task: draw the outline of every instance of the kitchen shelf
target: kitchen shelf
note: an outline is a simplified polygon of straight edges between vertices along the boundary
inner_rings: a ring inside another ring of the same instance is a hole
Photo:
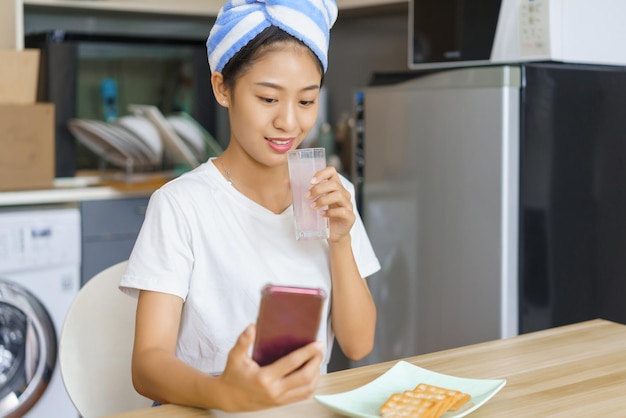
[[[104,186],[97,186],[93,187],[85,187],[69,189],[60,188],[56,189],[41,190],[11,191],[0,192],[0,208],[14,206],[22,206],[47,204],[70,203],[91,200],[101,200],[132,197],[149,197],[154,190],[153,188],[124,190],[119,188]]]
[[[175,1],[167,0],[23,0],[24,6],[37,6],[55,8],[62,8],[86,11],[132,12],[139,13],[167,14],[201,16],[216,16],[222,4],[222,0],[179,0]]]
[[[374,7],[392,5],[404,5],[408,4],[408,0],[336,0],[338,5],[339,10],[354,9],[358,9],[370,7]]]
[[[22,0],[25,6],[33,6],[63,8],[87,11],[87,10],[100,11],[169,14],[199,16],[216,16],[225,0],[179,0],[175,1],[167,0]],[[409,0],[336,0],[340,10],[356,9],[377,6],[404,4]]]
[[[67,178],[55,178],[53,187],[49,189],[9,191],[0,191],[0,209],[4,207],[48,204],[71,203],[95,200],[103,200],[127,198],[148,197],[168,180],[172,177],[171,173],[165,173],[161,176],[157,175],[151,176],[146,175],[145,180],[127,184],[122,181],[103,181],[102,176],[90,175]]]

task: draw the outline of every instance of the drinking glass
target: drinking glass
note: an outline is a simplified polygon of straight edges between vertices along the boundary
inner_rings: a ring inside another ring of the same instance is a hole
[[[328,218],[321,215],[321,211],[327,208],[323,208],[315,210],[310,207],[313,202],[305,197],[312,185],[311,180],[318,171],[326,167],[325,148],[305,148],[293,150],[288,152],[288,163],[291,187],[293,199],[293,208],[295,216],[296,240],[321,239],[327,239],[330,235]]]

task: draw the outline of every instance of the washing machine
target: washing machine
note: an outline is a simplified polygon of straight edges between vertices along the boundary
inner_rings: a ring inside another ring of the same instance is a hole
[[[58,365],[57,353],[58,341],[65,316],[80,287],[80,213],[77,207],[38,207],[34,208],[4,208],[0,210],[0,417],[14,417],[37,418],[61,417],[79,418],[65,390]]]

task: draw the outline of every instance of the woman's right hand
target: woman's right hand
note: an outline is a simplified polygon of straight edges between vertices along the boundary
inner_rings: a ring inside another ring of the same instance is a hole
[[[249,325],[239,337],[235,345],[229,353],[224,372],[219,376],[221,397],[224,403],[220,409],[230,412],[235,411],[249,411],[287,404],[309,398],[315,391],[320,373],[320,367],[323,360],[324,348],[321,342],[314,342],[294,351],[271,364],[263,367],[259,366],[249,355],[249,350],[255,338],[255,325]]]

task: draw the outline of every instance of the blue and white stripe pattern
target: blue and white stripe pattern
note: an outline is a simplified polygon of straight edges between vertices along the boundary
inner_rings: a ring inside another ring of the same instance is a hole
[[[271,25],[277,26],[303,42],[315,53],[322,63],[325,73],[328,65],[327,55],[330,35],[330,29],[337,19],[337,7],[334,0],[230,0],[223,6],[218,15],[215,24],[211,30],[207,42],[208,59],[211,71],[222,71],[224,67],[233,56],[262,31]]]

